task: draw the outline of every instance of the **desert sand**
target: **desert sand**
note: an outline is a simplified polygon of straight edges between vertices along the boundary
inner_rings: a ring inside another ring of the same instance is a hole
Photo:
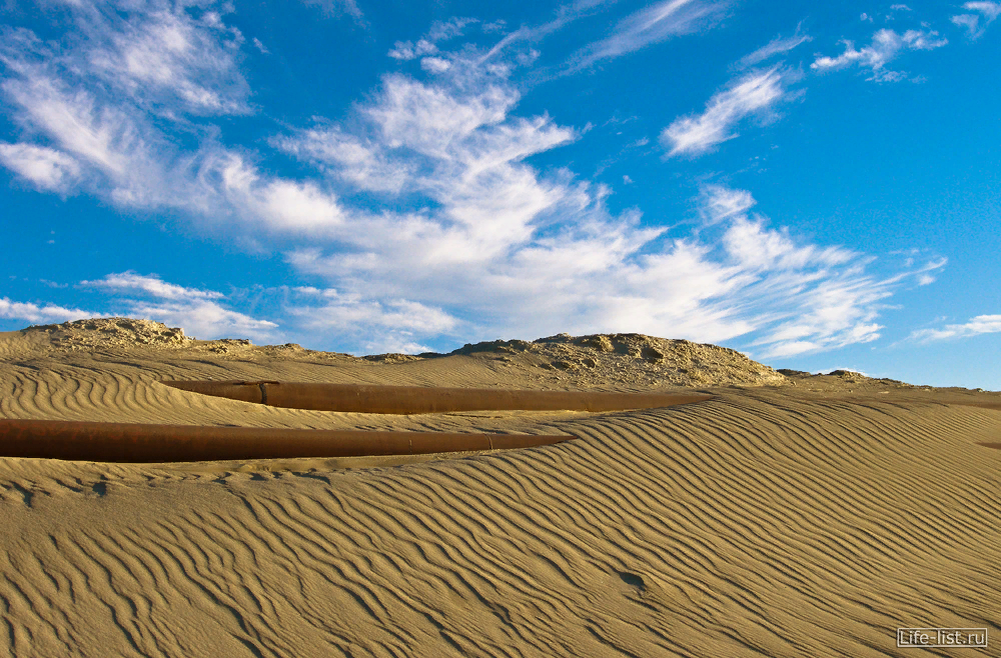
[[[249,656],[844,656],[1001,655],[1001,451],[984,444],[1001,443],[1001,393],[915,386],[843,372],[822,376],[774,370],[725,348],[628,334],[480,343],[446,355],[353,357],[290,345],[259,347],[242,340],[196,341],[155,322],[106,318],[0,333],[0,418],[263,427],[570,434],[576,441],[535,448],[401,457],[363,457],[140,464],[0,458],[0,614],[0,656]],[[164,387],[161,380],[230,379],[552,390],[706,392],[715,398],[695,404],[627,412],[464,412],[405,416],[282,409]],[[897,627],[988,628],[988,649],[909,649],[896,646]]]

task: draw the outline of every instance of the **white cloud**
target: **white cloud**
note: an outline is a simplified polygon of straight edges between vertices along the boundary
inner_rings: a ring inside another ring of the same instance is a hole
[[[739,214],[731,222],[722,239],[722,244],[728,255],[738,263],[743,269],[751,271],[768,270],[785,270],[800,269],[811,265],[824,266],[844,265],[858,258],[860,254],[834,247],[821,249],[812,245],[804,247],[798,247],[785,231],[767,230],[762,221],[753,221]]]
[[[394,352],[418,353],[432,350],[420,339],[448,335],[456,335],[466,324],[440,307],[400,298],[374,299],[370,296],[313,286],[280,286],[271,288],[255,287],[249,294],[256,304],[272,305],[284,320],[280,340],[292,339],[302,344],[332,343],[338,351],[346,349],[355,354]],[[239,298],[248,298],[248,293],[244,291],[233,295],[232,302]]]
[[[220,181],[210,187],[210,194],[219,193],[237,214],[243,224],[253,226],[266,233],[299,235],[334,234],[345,220],[345,213],[335,196],[324,191],[314,182],[302,183],[285,179],[264,177],[251,165],[235,154],[225,154],[212,166]]]
[[[293,137],[284,137],[273,139],[272,144],[279,149],[313,164],[343,181],[363,190],[399,193],[416,175],[416,166],[410,163],[391,160],[388,154],[361,137],[347,133],[337,127],[322,127],[300,131]]]
[[[502,39],[480,58],[480,63],[484,64],[491,60],[496,59],[513,45],[525,41],[537,41],[577,20],[594,14],[601,10],[608,0],[574,0],[570,3],[559,5],[556,10],[556,15],[553,19],[542,24],[533,26],[523,25],[518,29],[505,35]],[[490,23],[484,24],[480,27],[485,34],[501,31],[506,25],[506,21],[500,20]],[[582,58],[579,52],[573,60],[578,61]]]
[[[448,71],[451,67],[451,63],[449,60],[438,57],[426,57],[421,60],[421,68],[427,72],[436,74]]]
[[[995,20],[1001,13],[1001,3],[985,1],[976,1],[972,2],[966,2],[963,6],[964,9],[981,12],[988,20]]]
[[[328,291],[335,293],[322,295],[327,302],[321,306],[305,305],[292,306],[287,309],[291,318],[297,319],[297,326],[303,331],[317,335],[366,335],[359,345],[372,352],[418,352],[431,351],[428,346],[415,342],[415,336],[438,336],[444,333],[451,333],[459,323],[457,319],[439,308],[408,300],[394,299],[385,301],[365,300],[352,295],[342,296],[333,291]]]
[[[406,61],[421,57],[425,55],[433,54],[438,52],[438,48],[433,42],[426,39],[420,39],[415,45],[409,41],[399,41],[394,44],[394,48],[389,51],[388,55],[393,58],[399,60]]]
[[[488,23],[484,23],[481,27],[484,33],[492,33],[501,31],[506,26],[507,22],[503,19],[499,19]]]
[[[881,326],[875,322],[881,308],[879,302],[892,294],[891,282],[878,280],[848,269],[818,282],[812,287],[797,290],[798,286],[791,287],[793,294],[787,302],[798,308],[794,316],[780,323],[752,344],[765,346],[764,358],[779,358],[834,349],[854,344],[871,342],[879,338]]]
[[[343,220],[343,210],[336,196],[313,181],[297,181],[261,174],[245,155],[228,150],[215,143],[208,132],[192,128],[188,119],[172,124],[177,133],[164,129],[160,118],[165,112],[177,119],[184,111],[206,112],[226,105],[218,98],[209,104],[204,96],[194,111],[188,101],[200,82],[211,83],[190,60],[205,60],[197,66],[227,68],[232,62],[220,64],[215,50],[226,46],[208,43],[209,37],[232,34],[221,28],[218,17],[207,11],[196,25],[192,24],[170,37],[162,35],[165,18],[158,14],[149,19],[153,26],[142,26],[139,13],[109,35],[93,36],[85,31],[79,45],[56,56],[31,35],[21,32],[16,42],[25,47],[3,49],[4,62],[12,73],[0,86],[25,131],[43,136],[57,148],[29,144],[0,146],[3,163],[42,187],[69,193],[76,185],[105,197],[118,206],[147,209],[175,208],[210,222],[198,221],[202,230],[216,230],[230,222],[252,230],[240,239],[250,246],[256,233],[299,235],[333,231]],[[141,35],[157,33],[163,50],[177,49],[174,60],[164,56],[155,62],[148,43],[137,61],[129,65],[127,57],[104,42],[118,43],[134,33]],[[177,146],[178,136],[194,136],[201,142],[194,151],[183,151]],[[104,81],[115,77],[119,95],[106,95]],[[165,87],[173,89],[181,100],[169,101]],[[239,110],[239,98],[229,98],[233,111]],[[85,27],[99,20],[87,14]],[[158,104],[146,101],[155,96],[162,101]],[[117,60],[113,66],[103,60]]]
[[[833,349],[851,344],[870,342],[879,338],[882,327],[876,322],[885,300],[906,278],[913,277],[919,281],[930,272],[944,267],[947,261],[940,258],[887,277],[877,277],[865,271],[872,258],[843,248],[800,243],[785,229],[775,230],[767,228],[765,218],[750,218],[744,211],[755,203],[747,192],[718,187],[704,189],[700,199],[705,217],[725,219],[725,231],[720,242],[726,257],[720,261],[733,267],[740,284],[724,298],[739,300],[734,312],[746,318],[757,336],[750,345],[760,348],[762,358],[778,358]]]
[[[892,82],[904,79],[907,74],[886,69],[886,65],[905,50],[930,50],[944,46],[949,41],[939,37],[937,31],[909,30],[901,34],[889,29],[881,29],[874,34],[870,45],[857,50],[851,41],[843,41],[845,51],[837,57],[818,56],[811,65],[812,69],[821,72],[841,69],[856,65],[869,70],[871,75],[867,80],[881,82]]]
[[[353,18],[358,22],[362,21],[363,15],[355,0],[302,0],[307,6],[319,6],[326,16],[338,17],[343,14],[347,14]]]
[[[891,293],[895,282],[865,274],[866,257],[834,247],[807,244],[745,212],[755,203],[748,192],[718,187],[703,193],[705,225],[698,236],[684,238],[653,222],[641,225],[639,210],[613,214],[604,203],[611,189],[577,179],[569,170],[536,167],[531,158],[578,139],[587,131],[556,124],[548,115],[516,116],[520,93],[509,78],[514,62],[483,56],[470,47],[451,53],[426,53],[450,63],[430,81],[392,74],[341,123],[318,118],[314,125],[270,140],[271,146],[300,160],[305,172],[298,181],[268,174],[253,152],[222,147],[191,126],[210,113],[166,92],[185,88],[173,77],[189,70],[177,64],[162,79],[140,72],[121,73],[137,87],[125,95],[103,94],[103,70],[71,48],[61,54],[79,67],[45,64],[36,43],[35,58],[11,57],[4,89],[12,117],[30,133],[79,164],[79,185],[120,205],[145,209],[169,208],[219,232],[225,239],[252,242],[282,252],[294,271],[322,284],[291,289],[280,316],[294,319],[292,330],[366,346],[421,348],[444,334],[469,339],[628,330],[710,342],[755,334],[774,354],[868,340],[877,334],[878,301]],[[260,342],[277,333],[276,324],[235,310],[232,295],[167,283],[154,276],[125,271],[83,285],[113,296],[125,311],[177,325],[202,338],[245,334]],[[729,138],[736,123],[748,116],[765,114],[787,94],[787,75],[777,69],[749,74],[712,98],[704,115],[689,120],[689,130],[664,131],[678,152],[695,152]],[[617,27],[620,47],[647,43],[716,15],[722,5],[691,2],[662,3],[632,16]],[[201,17],[218,40],[236,37]],[[187,152],[174,144],[188,140],[198,144]],[[567,16],[589,11],[584,3]]]
[[[427,34],[426,38],[433,42],[437,42],[446,41],[462,35],[466,26],[478,22],[478,19],[466,17],[454,17],[446,21],[435,21],[432,25]]]
[[[997,2],[981,1],[975,1],[973,2],[966,2],[963,6],[964,9],[981,13],[989,21],[994,21],[1001,13],[1001,3]]]
[[[758,64],[775,56],[786,53],[804,43],[812,41],[814,39],[807,35],[799,35],[797,29],[797,34],[787,38],[777,37],[764,46],[745,56],[738,61],[737,67],[742,69]]]
[[[309,230],[315,227],[335,226],[341,223],[344,215],[335,198],[319,190],[317,186],[311,183],[299,183],[286,180],[274,180],[267,184],[260,193],[261,215],[268,218],[280,229],[304,229]]]
[[[186,303],[154,302],[133,301],[128,303],[129,316],[149,319],[161,322],[169,326],[181,326],[187,334],[204,340],[211,339],[233,337],[247,337],[260,344],[274,340],[274,331],[279,326],[271,321],[259,320],[238,312],[227,309],[216,303],[206,301]]]
[[[108,176],[124,181],[131,169],[130,164],[137,163],[142,159],[145,145],[124,113],[111,107],[100,107],[89,93],[83,90],[72,92],[57,81],[41,75],[27,79],[8,79],[2,83],[2,89],[13,102],[24,110],[21,117],[24,122],[47,135],[60,146],[63,151],[71,153],[80,161],[88,164]]]
[[[72,97],[79,88],[102,89],[113,94],[119,105],[124,99],[168,119],[175,120],[186,114],[196,115],[243,114],[250,111],[247,101],[249,86],[239,71],[238,52],[244,36],[235,28],[226,26],[218,11],[160,0],[140,4],[125,2],[94,2],[82,0],[67,6],[72,27],[62,40],[43,41],[28,29],[8,30],[0,44],[0,60],[30,87],[32,83],[61,79]]]
[[[925,263],[924,265],[914,270],[914,272],[918,277],[919,285],[926,285],[936,280],[927,273],[943,269],[948,262],[948,259],[944,257],[938,257]],[[913,259],[907,259],[907,268],[913,264]],[[914,253],[918,253],[918,250],[914,250]]]
[[[161,299],[176,300],[197,300],[220,299],[225,296],[221,293],[188,288],[164,282],[155,275],[143,276],[131,271],[106,275],[103,279],[90,281],[86,280],[80,282],[81,286],[105,289],[118,292],[127,291],[146,293]]]
[[[27,29],[15,30],[0,42],[0,60],[7,71],[0,88],[13,118],[30,137],[41,137],[47,146],[26,142],[18,159],[23,166],[27,147],[46,149],[49,163],[67,163],[58,181],[62,193],[81,186],[121,206],[147,208],[165,207],[206,209],[211,203],[207,197],[219,194],[201,187],[196,174],[220,149],[193,121],[207,115],[247,111],[248,88],[238,71],[234,50],[239,34],[224,26],[218,13],[201,9],[193,12],[161,2],[118,8],[110,4],[81,2],[72,8],[73,32],[62,39],[43,42]],[[184,153],[176,144],[193,135],[203,144],[196,152]],[[37,166],[33,171],[50,185],[58,182],[47,174]],[[8,148],[8,167],[13,156]]]
[[[700,198],[708,225],[721,225],[720,250],[694,240],[673,239],[657,245],[665,230],[639,227],[637,216],[610,217],[603,207],[603,191],[550,180],[551,194],[530,211],[518,212],[495,203],[492,211],[483,210],[480,222],[449,224],[446,220],[456,214],[457,197],[440,193],[468,176],[465,168],[485,158],[505,170],[513,165],[504,158],[467,155],[479,131],[494,132],[509,120],[498,116],[492,121],[457,121],[450,129],[466,137],[460,140],[448,131],[431,145],[415,137],[407,137],[422,156],[437,154],[443,165],[413,175],[441,206],[438,213],[419,213],[366,219],[370,241],[359,251],[329,253],[323,248],[298,249],[287,256],[298,271],[325,278],[350,291],[328,311],[307,308],[303,313],[344,328],[348,319],[380,328],[378,334],[393,342],[392,309],[372,299],[406,299],[439,310],[452,321],[438,328],[466,336],[503,335],[534,336],[557,332],[635,331],[718,342],[755,332],[763,336],[756,342],[771,356],[795,355],[878,338],[879,301],[890,295],[898,279],[879,279],[865,274],[866,257],[844,249],[799,243],[785,230],[768,230],[763,219],[745,215],[754,202],[749,192],[708,185]],[[524,166],[516,168],[524,182],[501,196],[519,198],[541,184],[536,173]],[[477,243],[467,228],[492,219],[496,223],[489,242]],[[381,140],[399,146],[403,134],[422,132],[412,122],[404,131],[382,130]],[[397,102],[389,93],[377,101],[384,107],[363,109],[370,117],[380,117]],[[434,326],[412,326],[395,317],[401,329],[419,337]],[[377,140],[366,145],[389,163],[402,152],[380,150]],[[407,103],[434,128],[441,130],[436,114],[420,112],[420,104]],[[545,230],[531,219],[544,213],[556,222]],[[421,169],[405,156],[399,168],[413,172]],[[491,141],[492,146],[506,153],[505,142]],[[431,184],[440,175],[448,184]],[[442,152],[440,141],[451,146]]]
[[[1001,315],[979,315],[962,324],[950,324],[940,329],[923,329],[912,332],[910,339],[926,342],[938,340],[966,338],[988,333],[1001,333]]]
[[[244,114],[250,111],[247,101],[249,86],[239,72],[236,60],[236,49],[243,39],[238,30],[226,27],[217,12],[206,11],[196,19],[181,5],[172,5],[165,2],[152,2],[141,11],[134,11],[124,22],[102,14],[98,5],[77,20],[89,38],[86,54],[92,71],[128,93],[139,102],[167,114],[174,112],[177,104],[186,111],[198,114]]]
[[[652,43],[663,41],[671,37],[692,33],[711,27],[723,14],[730,2],[705,0],[663,0],[627,16],[616,25],[610,36],[591,44],[571,58],[575,62],[574,69],[584,68],[600,60],[618,57],[640,49]]]
[[[79,286],[108,291],[113,294],[113,305],[123,305],[129,316],[151,319],[172,326],[180,326],[189,334],[204,339],[247,336],[258,342],[263,342],[272,338],[278,325],[269,321],[256,319],[223,306],[226,296],[216,291],[189,288],[165,282],[155,275],[142,275],[130,271],[106,275],[102,280],[81,281]]]
[[[977,39],[982,35],[984,30],[980,27],[980,17],[973,14],[960,14],[951,17],[951,22],[958,26],[966,29],[970,39]]]
[[[961,14],[952,16],[951,21],[956,25],[966,29],[970,39],[977,39],[984,34],[987,28],[1001,13],[1001,3],[995,2],[979,2],[967,2],[962,7],[968,11],[975,11],[979,14]]]
[[[732,130],[733,126],[749,115],[764,113],[780,101],[788,97],[784,84],[789,75],[783,73],[777,66],[768,70],[752,72],[731,83],[728,88],[715,94],[709,101],[704,112],[700,115],[678,118],[661,133],[660,139],[663,145],[669,149],[668,156],[688,155],[697,156],[706,153],[719,144],[737,136]]]
[[[903,35],[902,39],[907,48],[917,50],[930,50],[947,45],[948,41],[943,38],[938,38],[938,33],[934,31],[907,30]]]
[[[709,225],[717,224],[722,221],[744,213],[756,203],[751,194],[745,190],[738,190],[719,185],[705,185],[700,192],[700,213],[705,223]]]
[[[14,302],[3,296],[0,300],[0,318],[24,320],[35,323],[45,323],[62,322],[98,316],[98,314],[80,309],[70,309],[50,304],[42,306],[32,303]]]
[[[80,174],[80,166],[74,158],[58,150],[23,143],[13,144],[0,142],[0,162],[34,184],[39,189],[57,192],[66,192],[73,186]]]
[[[426,85],[402,76],[387,76],[377,102],[360,110],[371,132],[367,139],[347,134],[339,127],[309,130],[275,141],[280,148],[319,166],[332,177],[363,189],[425,195],[441,208],[435,218],[419,212],[365,216],[355,231],[344,229],[339,238],[363,250],[391,248],[406,262],[417,266],[440,258],[447,262],[479,260],[531,237],[531,222],[562,199],[576,195],[573,189],[554,182],[540,181],[531,168],[519,163],[526,157],[574,140],[575,131],[553,125],[547,117],[508,119],[505,115],[517,100],[517,93],[503,85],[487,84],[470,93],[455,94],[444,85]],[[361,254],[340,260],[345,271],[368,269],[368,261]]]
[[[446,21],[435,21],[426,35],[414,43],[410,41],[398,41],[394,44],[394,48],[389,51],[388,55],[396,60],[406,61],[422,57],[426,55],[433,55],[439,52],[437,43],[447,41],[461,35],[467,25],[478,22],[477,19],[456,17]],[[448,61],[440,58],[429,58],[443,62]]]

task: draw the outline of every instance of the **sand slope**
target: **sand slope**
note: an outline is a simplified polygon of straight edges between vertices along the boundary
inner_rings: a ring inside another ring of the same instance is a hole
[[[0,338],[0,417],[276,426],[567,432],[582,440],[545,448],[420,459],[295,460],[134,466],[0,458],[0,508],[4,522],[0,560],[0,656],[843,656],[1001,655],[1001,537],[995,524],[1001,509],[1001,452],[975,444],[1001,440],[1001,411],[997,394],[929,390],[854,378],[791,378],[780,387],[717,388],[712,402],[658,410],[611,414],[499,412],[397,417],[278,409],[189,394],[157,384],[159,379],[216,377],[403,384],[570,388],[566,372],[468,354],[431,359],[370,361],[298,351],[185,343],[180,347],[122,345],[103,351],[67,350],[18,332]],[[894,629],[901,626],[989,627],[992,648],[926,651],[895,648]]]

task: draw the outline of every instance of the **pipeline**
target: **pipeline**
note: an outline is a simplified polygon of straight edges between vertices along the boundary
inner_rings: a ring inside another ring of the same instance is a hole
[[[492,411],[515,410],[548,411],[566,410],[595,412],[618,411],[657,408],[710,400],[714,396],[701,394],[584,392],[392,386],[316,383],[284,383],[273,381],[232,381],[163,381],[165,385],[191,392],[277,407],[310,410],[391,414],[415,414],[472,411]]]
[[[66,421],[0,419],[0,457],[21,457],[110,462],[139,463],[316,457],[411,455],[445,452],[522,448],[548,445],[576,439],[570,435],[541,435],[384,431],[332,430],[109,423]]]

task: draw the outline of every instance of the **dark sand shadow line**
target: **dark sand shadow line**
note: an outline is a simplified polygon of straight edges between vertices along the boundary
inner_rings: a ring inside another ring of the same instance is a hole
[[[672,393],[629,393],[558,391],[397,386],[228,380],[224,381],[163,381],[164,385],[190,392],[276,407],[309,410],[403,415],[473,411],[576,411],[599,412],[651,409],[710,400],[715,396],[706,394]]]
[[[178,462],[315,457],[340,457],[404,455],[525,448],[548,445],[577,439],[571,435],[495,434],[475,433],[335,430],[109,423],[66,421],[0,419],[0,456],[131,463]]]

